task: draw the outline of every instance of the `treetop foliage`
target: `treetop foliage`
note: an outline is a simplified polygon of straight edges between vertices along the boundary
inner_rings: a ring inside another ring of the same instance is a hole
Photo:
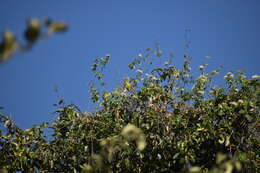
[[[103,78],[105,77],[103,70],[111,58],[111,54],[96,59],[91,68],[96,79],[90,86],[91,100],[100,106],[93,112],[83,112],[74,104],[65,104],[63,100],[58,103],[56,112],[57,117],[53,122],[40,124],[24,130],[18,127],[8,116],[1,114],[0,119],[1,123],[0,138],[0,165],[1,171],[44,172],[183,172],[196,173],[200,172],[217,173],[248,172],[260,172],[259,128],[260,84],[259,76],[255,75],[249,79],[243,72],[239,71],[230,72],[223,76],[226,86],[219,86],[214,83],[214,79],[220,72],[220,68],[207,72],[207,63],[198,67],[199,75],[194,77],[190,64],[192,57],[188,55],[184,55],[183,67],[177,68],[173,63],[173,56],[164,54],[158,45],[154,48],[147,48],[130,63],[128,67],[135,72],[134,75],[126,77],[119,86],[112,91],[108,91],[96,85],[104,86]],[[45,129],[53,130],[49,135],[44,133]],[[163,64],[157,63],[158,58]]]

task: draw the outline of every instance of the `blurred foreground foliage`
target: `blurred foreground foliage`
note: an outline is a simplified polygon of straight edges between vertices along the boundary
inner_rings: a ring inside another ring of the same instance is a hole
[[[25,52],[31,50],[31,49],[39,40],[47,38],[52,35],[57,33],[61,33],[67,31],[68,29],[68,25],[63,22],[59,21],[54,21],[51,19],[41,20],[34,18],[29,18],[26,23],[26,27],[23,34],[24,42],[19,42],[18,39],[12,31],[8,30],[2,32],[2,39],[0,42],[0,63],[2,63],[10,59],[15,53],[20,52]]]
[[[228,173],[241,172],[253,173],[260,172],[259,114],[260,94],[260,83],[259,76],[254,75],[250,80],[243,72],[237,71],[228,73],[224,76],[225,86],[221,87],[215,84],[214,77],[219,74],[220,69],[208,72],[206,71],[207,64],[199,66],[199,75],[196,77],[191,74],[190,56],[184,54],[184,62],[182,67],[178,69],[172,62],[173,55],[165,56],[158,45],[155,49],[147,48],[143,54],[139,54],[128,67],[136,73],[131,76],[125,78],[119,87],[112,91],[101,90],[105,84],[103,81],[104,75],[102,71],[110,59],[110,55],[96,59],[91,68],[97,81],[102,87],[95,87],[94,82],[89,86],[93,102],[98,104],[99,108],[93,113],[83,112],[75,105],[66,105],[62,99],[57,105],[57,112],[58,116],[54,122],[41,124],[25,130],[18,127],[9,117],[1,113],[0,150],[0,171],[45,172],[184,172],[195,173],[199,172],[216,173]],[[52,130],[51,134],[45,136],[44,130]],[[158,59],[165,60],[163,64],[156,63]]]

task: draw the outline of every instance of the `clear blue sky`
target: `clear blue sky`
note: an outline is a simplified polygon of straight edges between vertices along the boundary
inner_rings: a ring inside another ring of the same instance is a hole
[[[183,61],[181,55],[185,52],[184,47],[185,38],[184,37],[185,29],[191,28],[190,38],[191,42],[190,53],[193,57],[194,66],[204,62],[203,56],[213,56],[209,63],[216,66],[224,63],[225,70],[244,69],[248,75],[259,74],[260,26],[259,20],[260,14],[260,0],[254,0],[123,0],[79,0],[75,1],[63,0],[46,0],[42,1],[28,0],[24,1],[18,0],[1,0],[0,11],[0,30],[9,29],[20,35],[25,26],[25,18],[30,17],[36,17],[42,19],[49,17],[67,22],[70,26],[70,30],[66,34],[56,35],[49,39],[42,41],[34,47],[32,51],[25,54],[16,55],[8,62],[0,65],[0,106],[5,107],[4,112],[10,114],[17,124],[24,128],[28,128],[33,124],[51,120],[56,116],[52,112],[56,109],[51,105],[58,101],[54,88],[55,85],[59,86],[61,95],[70,103],[75,103],[83,110],[91,110],[87,86],[87,82],[92,78],[89,68],[94,59],[98,56],[102,56],[108,53],[112,55],[112,60],[108,67],[107,74],[112,85],[117,85],[120,80],[127,72],[127,64],[139,53],[147,47],[152,47],[157,42],[161,44],[162,49],[166,52],[172,51],[175,55],[175,60],[178,65]]]

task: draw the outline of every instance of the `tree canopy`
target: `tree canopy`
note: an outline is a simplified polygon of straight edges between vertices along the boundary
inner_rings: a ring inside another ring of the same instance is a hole
[[[6,115],[1,112],[0,119],[1,123],[0,136],[0,172],[14,172],[18,171],[27,172],[156,172],[206,172],[215,173],[250,172],[254,173],[260,171],[259,129],[260,83],[259,76],[255,75],[250,78],[240,71],[228,72],[223,78],[225,85],[221,86],[217,85],[215,79],[221,68],[211,71],[207,71],[207,63],[198,67],[199,75],[195,76],[190,65],[191,55],[184,55],[182,68],[178,68],[173,64],[174,56],[164,54],[158,45],[154,48],[147,48],[132,61],[128,67],[135,73],[122,80],[121,85],[110,92],[97,85],[105,86],[103,70],[111,58],[111,54],[96,59],[91,68],[96,79],[90,86],[91,100],[100,106],[93,112],[86,112],[79,109],[76,105],[66,104],[62,99],[56,104],[57,108],[56,112],[57,118],[52,122],[39,124],[27,129],[21,129]],[[45,130],[51,131],[46,135]]]

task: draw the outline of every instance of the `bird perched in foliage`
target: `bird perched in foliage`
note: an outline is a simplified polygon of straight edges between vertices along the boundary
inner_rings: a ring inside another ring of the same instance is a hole
[[[14,35],[11,31],[6,31],[4,32],[3,33],[2,40],[0,44],[0,62],[2,62],[8,60],[11,56],[16,50],[18,46],[18,44]]]
[[[48,35],[52,35],[51,34],[64,32],[68,30],[68,25],[63,22],[59,21],[52,21],[51,19],[47,19],[45,22],[45,24],[47,27],[47,29]]]
[[[40,38],[41,34],[41,26],[40,21],[39,21],[36,19],[31,18],[27,20],[27,27],[24,33],[24,36],[26,40],[29,44],[33,44],[34,43]]]

